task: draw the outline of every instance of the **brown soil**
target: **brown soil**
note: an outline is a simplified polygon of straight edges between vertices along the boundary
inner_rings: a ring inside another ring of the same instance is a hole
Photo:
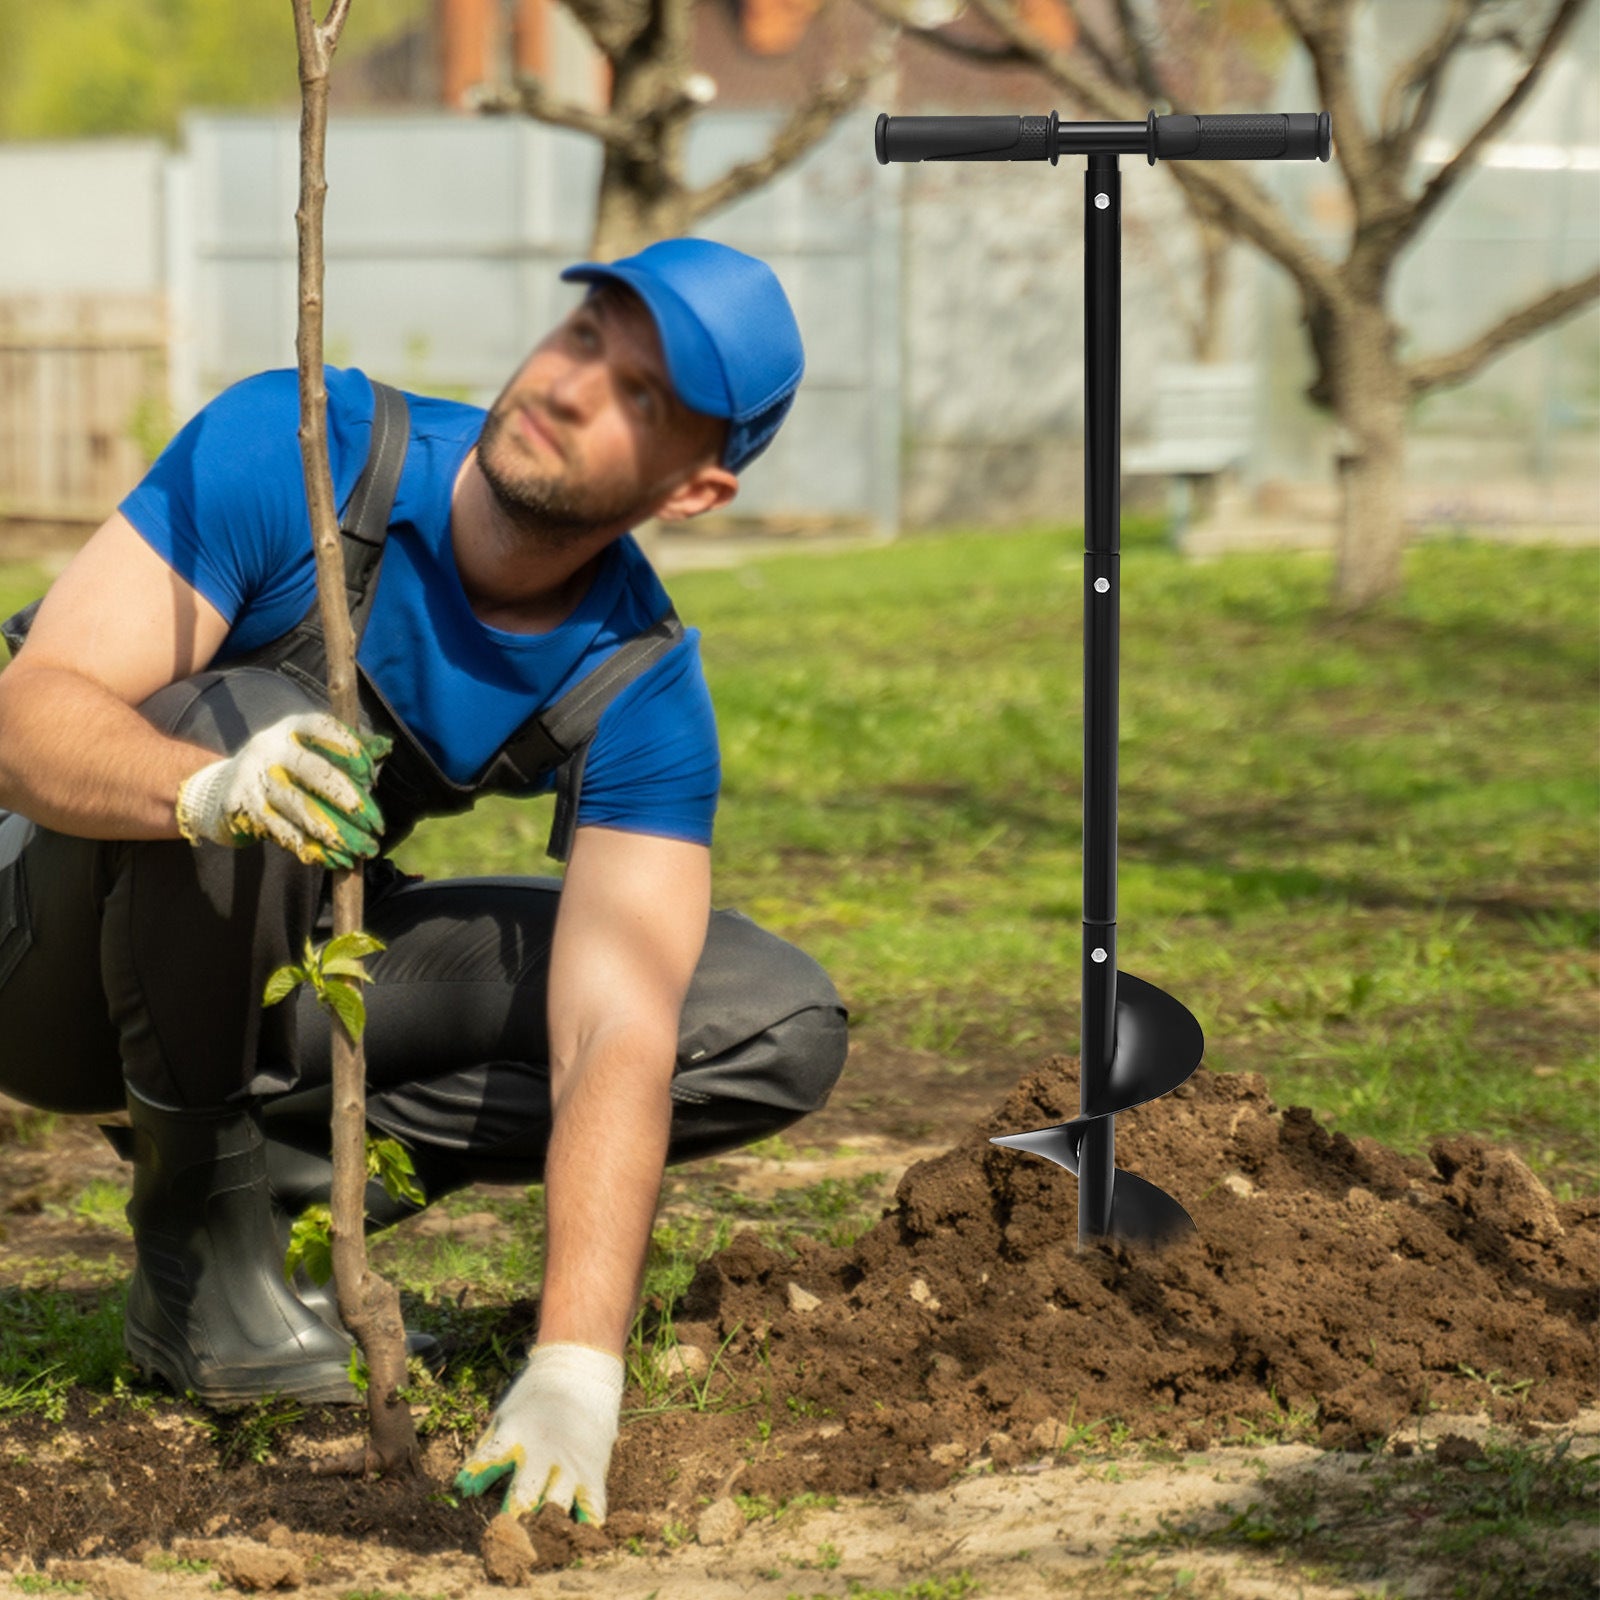
[[[603,1529],[578,1528],[547,1512],[532,1524],[537,1570],[566,1569],[560,1585],[577,1593],[676,1595],[846,1593],[846,1583],[953,1572],[987,1549],[983,1596],[1072,1591],[1068,1575],[1124,1532],[1093,1466],[1120,1434],[1226,1476],[1224,1465],[1295,1451],[1294,1464],[1328,1483],[1460,1415],[1531,1438],[1550,1426],[1593,1433],[1599,1393],[1600,1198],[1558,1204],[1514,1154],[1467,1139],[1438,1140],[1426,1162],[1326,1131],[1305,1108],[1276,1108],[1258,1075],[1200,1073],[1176,1093],[1118,1120],[1118,1163],[1175,1193],[1195,1218],[1197,1238],[1159,1253],[1076,1244],[1075,1182],[1052,1163],[987,1144],[988,1135],[1067,1120],[1078,1105],[1075,1061],[1048,1060],[951,1149],[909,1166],[882,1221],[850,1248],[810,1245],[784,1256],[744,1232],[702,1269],[674,1312],[680,1339],[723,1354],[712,1384],[718,1407],[625,1421],[610,1473],[611,1518]],[[349,1413],[312,1418],[263,1465],[221,1466],[221,1445],[186,1406],[162,1400],[146,1415],[76,1394],[61,1426],[25,1418],[0,1426],[0,1565],[143,1555],[184,1538],[245,1535],[301,1550],[308,1585],[402,1584],[409,1594],[460,1593],[484,1580],[477,1553],[491,1510],[441,1495],[461,1451],[443,1437],[430,1444],[429,1475],[411,1485],[309,1479],[305,1462],[350,1432]],[[847,1553],[837,1571],[773,1554],[796,1525],[756,1525],[730,1552],[700,1552],[697,1580],[662,1541],[728,1495],[794,1496],[806,1492],[851,1496],[837,1533],[804,1532]],[[1062,1582],[1031,1589],[992,1546],[996,1526],[1017,1549],[1059,1551]],[[1179,1495],[1177,1465],[1145,1496],[1113,1473],[1116,1505],[1191,1512],[1220,1499]],[[1195,1558],[1192,1594],[1295,1593]],[[898,1554],[849,1556],[849,1537],[899,1517]],[[595,1588],[578,1575],[631,1547],[637,1590],[619,1565]],[[12,1213],[8,1251],[38,1257],[26,1210]],[[533,1320],[527,1303],[506,1309],[507,1338],[525,1337]],[[1093,1593],[1166,1595],[1168,1587],[1105,1587]],[[1400,1592],[1445,1594],[1420,1577]],[[423,1560],[468,1562],[451,1577]],[[1404,1536],[1384,1555],[1405,1566]],[[1346,1593],[1304,1580],[1305,1595]],[[965,1534],[938,1540],[939,1517]],[[376,1542],[363,1565],[349,1543]]]

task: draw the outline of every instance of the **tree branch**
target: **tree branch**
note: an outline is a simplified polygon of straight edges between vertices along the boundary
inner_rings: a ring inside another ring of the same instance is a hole
[[[686,225],[725,207],[796,162],[828,133],[840,115],[858,102],[868,87],[888,66],[897,34],[892,30],[879,34],[870,57],[859,69],[827,83],[793,111],[761,157],[735,165],[717,179],[687,197]]]
[[[1397,67],[1384,92],[1381,103],[1379,138],[1385,149],[1385,160],[1401,172],[1408,171],[1416,142],[1432,115],[1446,67],[1481,0],[1451,0],[1446,17],[1431,39],[1408,61]],[[1408,115],[1402,103],[1413,89],[1421,90]]]
[[[585,30],[613,67],[646,33],[657,13],[656,0],[564,0],[566,8]]]
[[[1297,281],[1311,302],[1335,299],[1340,291],[1336,268],[1311,246],[1284,217],[1281,209],[1245,171],[1230,164],[1176,161],[1162,166],[1192,196],[1209,200],[1228,225],[1282,265]],[[1150,108],[1126,92],[1108,85],[1076,58],[1050,49],[1022,26],[1004,0],[972,0],[972,4],[991,20],[1002,34],[1026,54],[1079,104],[1094,115],[1113,121],[1143,121]]]
[[[1407,363],[1404,368],[1405,381],[1413,398],[1467,381],[1501,351],[1524,340],[1600,298],[1600,270],[1584,278],[1554,290],[1503,319],[1498,325],[1456,351]]]
[[[1570,29],[1585,0],[1560,0],[1556,12],[1521,78],[1493,112],[1465,142],[1450,161],[1431,180],[1411,208],[1395,237],[1392,254],[1397,255],[1417,234],[1451,190],[1476,163],[1480,150],[1509,120],[1532,91]]]
[[[500,90],[483,87],[468,92],[467,101],[472,109],[491,115],[522,114],[543,122],[590,135],[607,147],[632,160],[647,163],[655,158],[655,146],[632,121],[601,112],[595,112],[551,97],[540,78],[520,75],[512,87]]]
[[[1371,209],[1376,189],[1384,182],[1385,174],[1374,148],[1372,137],[1360,114],[1349,55],[1350,0],[1325,0],[1320,4],[1308,4],[1308,0],[1272,0],[1273,5],[1296,33],[1312,59],[1322,107],[1330,113],[1339,152],[1338,168],[1359,218]]]
[[[946,32],[943,27],[927,27],[911,22],[902,10],[888,0],[860,0],[863,6],[882,20],[906,33],[914,34],[924,43],[983,67],[994,67],[1025,64],[1031,59],[1026,53],[1009,44],[997,46],[966,39]]]
[[[336,48],[350,8],[351,0],[333,0],[327,18],[320,26],[318,31],[320,38],[330,56]]]
[[[1171,106],[1172,98],[1149,49],[1131,0],[1115,0],[1115,7],[1121,34],[1127,45],[1132,60],[1134,81],[1155,106]],[[1082,29],[1081,16],[1078,23]]]

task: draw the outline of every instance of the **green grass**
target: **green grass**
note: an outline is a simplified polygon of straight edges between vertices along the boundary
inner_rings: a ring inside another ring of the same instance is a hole
[[[0,1420],[13,1415],[36,1413],[58,1422],[64,1417],[68,1392],[74,1387],[111,1392],[126,1369],[122,1345],[122,1291],[66,1291],[45,1287],[0,1287]]]
[[[1128,530],[1122,567],[1119,894],[1119,964],[1173,992],[1203,1020],[1212,1070],[1261,1070],[1280,1103],[1306,1103],[1339,1128],[1419,1155],[1433,1136],[1469,1132],[1512,1144],[1563,1198],[1600,1191],[1594,1127],[1596,1030],[1596,703],[1600,569],[1591,550],[1426,543],[1407,553],[1402,596],[1350,621],[1329,610],[1331,557],[1319,554],[1236,555],[1194,566],[1161,547],[1141,525]],[[701,629],[725,756],[716,848],[717,896],[801,944],[829,968],[851,1008],[857,1042],[936,1052],[953,1075],[1001,1057],[1024,1071],[1043,1052],[1076,1048],[1081,927],[1081,540],[1074,529],[919,538],[862,553],[787,558],[673,580],[679,610]],[[539,870],[547,807],[490,801],[469,816],[426,824],[399,852],[407,867],[433,874]]]
[[[1203,1021],[1211,1070],[1261,1070],[1279,1103],[1306,1103],[1339,1129],[1421,1155],[1432,1137],[1468,1131],[1515,1147],[1561,1198],[1600,1192],[1594,1117],[1597,1068],[1596,703],[1600,569],[1593,551],[1429,542],[1407,552],[1403,594],[1353,621],[1328,608],[1331,558],[1320,554],[1235,555],[1193,566],[1163,547],[1155,524],[1128,523],[1123,552],[1119,877],[1119,964],[1175,993]],[[1076,1048],[1081,927],[1081,539],[1071,528],[918,538],[859,553],[786,558],[673,580],[679,610],[701,629],[725,756],[716,850],[717,896],[801,944],[829,968],[851,1008],[857,1043],[929,1052],[951,1074]],[[397,852],[404,866],[434,875],[541,871],[549,803],[488,802],[469,815],[427,823]],[[43,587],[39,568],[0,567],[0,607],[21,603]]]

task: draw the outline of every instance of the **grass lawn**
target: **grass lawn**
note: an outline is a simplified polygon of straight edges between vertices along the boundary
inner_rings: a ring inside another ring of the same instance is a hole
[[[1512,1144],[1561,1197],[1600,1192],[1597,1122],[1597,865],[1600,564],[1594,551],[1430,542],[1408,552],[1402,597],[1349,622],[1329,612],[1330,556],[1241,554],[1196,566],[1168,551],[1154,525],[1124,529],[1119,876],[1119,964],[1176,994],[1203,1022],[1210,1070],[1260,1070],[1280,1103],[1308,1103],[1341,1129],[1420,1154],[1432,1136],[1468,1131]],[[952,1065],[1013,1058],[1019,1075],[1050,1049],[1076,1050],[1081,893],[1081,534],[1073,527],[917,538],[862,553],[781,558],[730,571],[679,575],[670,585],[681,614],[700,629],[723,741],[725,783],[715,850],[718,904],[738,906],[820,958],[850,1004],[857,1044],[934,1052]],[[433,875],[542,871],[550,802],[489,802],[468,816],[424,825],[398,852],[403,865]],[[0,604],[19,604],[44,586],[37,570],[0,567]]]

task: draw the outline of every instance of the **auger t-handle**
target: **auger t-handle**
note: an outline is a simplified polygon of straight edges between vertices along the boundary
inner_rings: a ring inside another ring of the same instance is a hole
[[[1150,114],[1145,122],[1063,123],[1053,111],[1049,116],[878,117],[875,138],[878,161],[1057,161],[1062,154],[1085,154],[1084,283],[1085,463],[1083,865],[1083,941],[1081,962],[1080,1115],[1066,1123],[993,1138],[990,1142],[1044,1157],[1077,1177],[1079,1249],[1107,1239],[1158,1247],[1195,1236],[1195,1225],[1182,1204],[1158,1186],[1115,1164],[1115,1117],[1180,1088],[1201,1064],[1205,1041],[1198,1020],[1174,997],[1117,966],[1117,777],[1120,607],[1120,155],[1144,155],[1152,165],[1158,160],[1329,160],[1332,122],[1326,113],[1196,116]]]
[[[934,161],[1056,161],[1065,154],[1145,155],[1152,166],[1159,160],[1330,160],[1331,124],[1329,113],[1160,115],[1151,110],[1145,122],[1061,122],[1054,110],[1047,116],[878,116],[874,138],[878,163]]]

